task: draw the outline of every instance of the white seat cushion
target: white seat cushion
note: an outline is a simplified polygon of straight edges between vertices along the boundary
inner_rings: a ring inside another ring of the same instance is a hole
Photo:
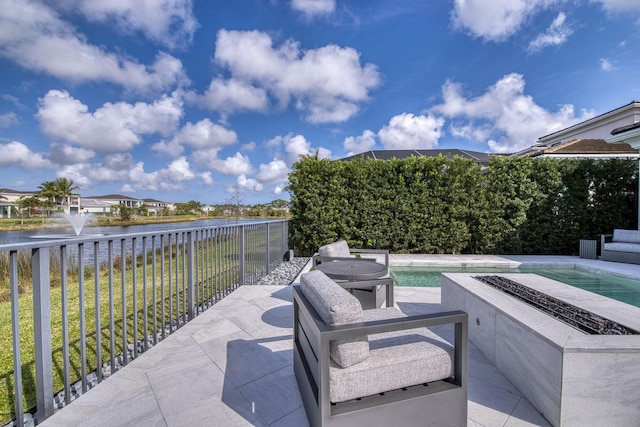
[[[330,368],[330,401],[335,403],[411,386],[444,379],[453,375],[454,348],[444,340],[426,328],[415,329],[371,335],[369,337],[369,357],[359,363],[343,369],[333,362]],[[364,311],[364,321],[370,321],[406,317],[403,313],[394,308],[383,308]]]

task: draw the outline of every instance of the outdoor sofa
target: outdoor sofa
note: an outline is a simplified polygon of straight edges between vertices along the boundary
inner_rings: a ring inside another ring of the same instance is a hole
[[[358,300],[345,289],[349,284],[339,285],[320,271],[312,271],[301,275],[300,285],[293,285],[294,329],[294,371],[309,422],[312,427],[319,426],[459,426],[467,424],[468,319],[466,313],[460,311],[412,316],[407,316],[393,306],[363,311]],[[453,324],[454,340],[453,346],[426,327]]]
[[[601,260],[610,261],[630,263],[640,264],[640,230],[615,229],[611,235],[601,235]]]

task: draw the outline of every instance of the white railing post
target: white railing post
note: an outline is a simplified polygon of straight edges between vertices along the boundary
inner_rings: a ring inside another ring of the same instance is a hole
[[[49,250],[48,246],[32,249],[32,272],[33,294],[34,324],[34,351],[35,355],[36,387],[37,417],[40,422],[52,415],[54,411],[53,402],[52,354],[51,333],[50,265]]]

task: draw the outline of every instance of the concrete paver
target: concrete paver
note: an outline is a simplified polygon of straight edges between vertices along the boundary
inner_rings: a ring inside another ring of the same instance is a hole
[[[293,373],[292,360],[292,316],[291,287],[269,286],[244,286],[235,291],[211,308],[78,399],[43,422],[43,426],[99,425],[104,426],[137,425],[172,426],[198,425],[239,426],[247,425],[280,427],[308,425]],[[470,342],[468,426],[547,426],[547,422],[510,382]],[[423,265],[427,263],[442,265],[481,265],[493,263],[513,266],[523,263],[555,264],[570,263],[632,277],[640,277],[640,266],[568,257],[534,256],[487,257],[474,255],[411,255],[391,255],[391,265]],[[395,297],[397,306],[408,314],[440,311],[440,288],[396,288]]]

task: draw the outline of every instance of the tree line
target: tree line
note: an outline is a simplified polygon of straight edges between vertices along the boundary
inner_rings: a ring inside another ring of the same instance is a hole
[[[194,200],[182,203],[174,203],[174,210],[166,207],[156,214],[162,216],[179,215],[188,215],[217,217],[228,216],[275,217],[288,216],[288,202],[280,199],[264,204],[259,204],[251,206],[244,203],[244,199],[237,195],[223,204],[209,206]],[[38,191],[31,196],[23,196],[15,201],[19,212],[22,217],[42,216],[47,217],[56,212],[65,212],[65,206],[69,206],[71,197],[81,197],[75,192],[81,188],[74,184],[73,180],[64,177],[60,177],[52,181],[45,181],[38,186]],[[147,216],[149,208],[145,205],[132,207],[115,204],[110,207],[123,221],[128,221],[137,216]],[[0,199],[6,199],[3,195]]]
[[[396,253],[568,254],[576,254],[579,239],[595,238],[616,228],[637,228],[637,162],[623,159],[561,159],[493,156],[485,169],[471,160],[458,157],[411,157],[406,159],[341,161],[305,156],[295,163],[289,176],[290,208],[291,215],[290,238],[297,253],[312,254],[322,245],[340,239],[346,239],[354,248],[384,248]]]

